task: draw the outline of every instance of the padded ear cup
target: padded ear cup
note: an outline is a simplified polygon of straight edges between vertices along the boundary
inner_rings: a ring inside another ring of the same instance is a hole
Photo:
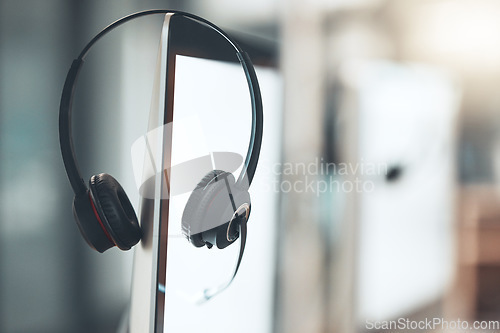
[[[191,194],[184,211],[182,219],[182,228],[184,233],[194,246],[200,247],[206,245],[210,248],[213,244],[222,249],[235,241],[227,241],[226,237],[229,221],[234,211],[229,195],[226,183],[226,178],[230,189],[237,209],[242,202],[250,204],[250,200],[248,192],[239,190],[236,186],[234,176],[230,173],[219,170],[214,170],[207,174],[200,182]]]
[[[117,246],[123,250],[128,250],[133,246],[138,243],[142,236],[142,233],[133,207],[124,190],[117,180],[108,174],[101,173],[97,175],[92,176],[89,182],[90,191],[98,214],[105,228]]]
[[[208,185],[224,185],[224,180],[221,176],[227,173],[227,172],[220,170],[213,170],[203,177],[201,181],[197,185],[195,189],[190,196],[185,207],[182,218],[182,228],[183,232],[191,243],[197,247],[201,247],[205,245],[205,243],[202,238],[202,234],[199,230],[203,227],[200,224],[200,217],[201,211],[200,209],[202,201],[207,201],[202,199],[207,196],[208,191],[205,191]],[[215,186],[211,186],[211,194],[215,190]],[[234,184],[234,178],[231,173],[232,180]]]
[[[73,213],[78,227],[87,244],[99,252],[102,253],[108,249],[115,246],[115,244],[107,232],[99,221],[94,210],[95,206],[92,201],[89,191],[86,191],[85,193],[75,196],[73,203]]]

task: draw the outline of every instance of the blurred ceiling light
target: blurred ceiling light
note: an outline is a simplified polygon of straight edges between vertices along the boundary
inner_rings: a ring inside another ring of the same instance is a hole
[[[263,0],[243,1],[221,0],[205,0],[194,2],[201,10],[205,15],[217,20],[221,24],[232,24],[236,23],[243,24],[267,23],[276,20],[278,16],[278,6],[279,0]]]
[[[368,7],[374,7],[380,5],[382,2],[382,0],[314,0],[313,3],[318,3],[323,5],[327,9],[333,10],[348,9],[360,9]],[[309,1],[304,2],[308,3]]]
[[[287,7],[300,8],[300,12],[306,14],[310,12],[344,10],[360,9],[368,7],[373,7],[381,4],[384,0],[260,0],[244,1],[222,0],[205,0],[193,2],[199,5],[203,12],[210,17],[226,20],[229,22],[235,22],[256,23],[277,21],[279,17],[279,12]]]
[[[420,7],[417,12],[409,12],[411,25],[408,36],[404,36],[410,44],[410,49],[418,53],[466,71],[471,70],[490,70],[500,64],[500,1],[492,0],[447,0],[441,1],[428,2]]]

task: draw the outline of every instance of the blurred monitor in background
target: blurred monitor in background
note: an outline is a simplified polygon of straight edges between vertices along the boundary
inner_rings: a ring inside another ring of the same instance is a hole
[[[356,113],[358,143],[355,164],[359,166],[359,180],[371,186],[358,194],[359,224],[357,243],[358,252],[356,272],[357,318],[360,325],[364,326],[366,321],[375,322],[409,316],[430,309],[446,295],[453,280],[456,245],[454,235],[456,177],[454,165],[456,158],[454,144],[456,137],[456,124],[460,103],[460,94],[455,79],[443,70],[433,67],[415,64],[404,64],[387,61],[356,61],[343,65],[341,79],[354,96],[353,108],[348,111]]]

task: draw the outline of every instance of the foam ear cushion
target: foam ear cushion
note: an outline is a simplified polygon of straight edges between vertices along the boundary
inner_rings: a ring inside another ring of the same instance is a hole
[[[88,191],[75,197],[73,203],[73,213],[78,227],[86,242],[93,248],[102,253],[106,251],[106,250],[115,246],[114,242],[103,227],[99,221],[93,208],[93,201],[89,192]]]
[[[115,178],[108,174],[101,173],[97,175],[92,176],[89,182],[90,191],[95,203],[96,209],[105,227],[119,248],[123,250],[128,250],[133,246],[138,243],[142,236],[142,233],[134,210],[124,190]]]
[[[220,170],[213,170],[206,175],[198,184],[195,189],[191,194],[184,210],[182,218],[182,230],[194,246],[201,247],[205,245],[205,242],[203,241],[201,231],[206,229],[201,223],[209,205],[217,194],[226,187],[224,178],[227,177],[230,186],[235,186],[235,181],[234,176],[230,173]]]

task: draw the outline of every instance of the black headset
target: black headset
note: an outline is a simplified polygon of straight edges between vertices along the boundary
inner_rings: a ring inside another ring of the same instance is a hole
[[[231,173],[220,170],[212,170],[199,183],[188,199],[182,218],[182,231],[193,245],[197,247],[206,246],[210,249],[214,244],[219,248],[223,248],[231,244],[241,235],[240,256],[233,277],[238,269],[244,249],[246,237],[246,225],[250,212],[250,197],[248,189],[253,179],[257,165],[262,141],[263,121],[262,101],[258,82],[254,68],[248,56],[231,37],[209,21],[195,15],[175,10],[147,10],[124,17],[107,26],[88,43],[73,62],[66,78],[61,98],[59,118],[59,131],[61,151],[67,175],[75,195],[73,203],[73,212],[78,226],[87,243],[93,248],[101,253],[114,246],[127,251],[141,240],[142,232],[136,214],[122,186],[111,175],[103,173],[92,176],[89,181],[89,188],[85,185],[78,166],[73,145],[71,118],[73,97],[78,74],[84,62],[85,57],[95,43],[113,29],[135,18],[155,14],[166,14],[181,15],[211,28],[217,32],[234,47],[237,56],[244,70],[249,88],[252,106],[252,122],[250,143],[240,176],[236,180]],[[211,293],[206,289],[205,294]]]

